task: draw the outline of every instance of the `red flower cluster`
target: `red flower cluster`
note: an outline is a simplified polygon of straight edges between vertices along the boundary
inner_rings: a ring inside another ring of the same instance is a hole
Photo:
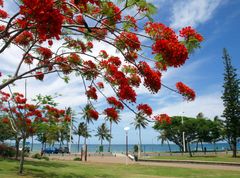
[[[42,81],[44,78],[44,74],[41,72],[36,72],[35,77],[37,79]]]
[[[139,87],[141,82],[141,78],[136,74],[132,73],[134,74],[131,74],[129,78],[128,78],[130,85],[137,87]]]
[[[4,7],[3,6],[3,0],[0,0],[0,6]]]
[[[157,40],[155,44],[152,45],[153,54],[161,54],[167,65],[170,66],[178,67],[184,64],[185,62],[188,58],[188,53],[187,49],[184,45],[180,43],[175,41],[171,41],[164,39],[159,39],[161,40]]]
[[[107,2],[107,6],[108,6],[107,8],[109,13],[111,13],[111,15],[110,15],[112,22],[113,20],[115,24],[116,22],[121,20],[121,12],[118,6],[117,6],[112,2]]]
[[[108,56],[107,52],[105,50],[101,50],[99,53],[99,54],[102,58],[106,59]]]
[[[137,107],[138,110],[143,112],[145,114],[149,116],[152,114],[152,108],[147,104],[139,104]]]
[[[9,122],[9,118],[2,118],[2,122],[6,124],[10,123]]]
[[[156,93],[160,90],[161,86],[161,73],[159,71],[155,71],[151,69],[151,68],[146,62],[142,61],[138,64],[138,68],[141,74],[144,78],[144,84],[148,89],[154,93]]]
[[[136,102],[136,92],[132,89],[134,88],[130,87],[127,83],[127,85],[120,85],[118,93],[119,98],[122,100],[127,100],[131,102]]]
[[[89,86],[89,88],[86,92],[87,97],[92,99],[97,100],[98,97],[96,92],[96,88],[91,86]]]
[[[94,79],[98,76],[99,72],[98,72],[96,64],[95,64],[90,60],[86,61],[84,61],[83,64],[84,66],[82,68],[82,72],[85,77],[86,75],[86,79],[89,80]]]
[[[23,0],[23,5],[20,6],[20,14],[24,16],[19,20],[20,24],[19,25],[23,28],[25,28],[27,24],[29,27],[32,26],[36,27],[40,40],[44,41],[51,38],[55,37],[56,39],[60,39],[59,35],[61,34],[61,30],[64,18],[64,16],[60,13],[60,9],[56,7],[54,7],[55,2],[52,0]]]
[[[114,106],[115,108],[123,110],[121,109],[125,109],[124,108],[123,104],[114,97],[108,97],[107,99],[108,103]]]
[[[82,12],[87,10],[87,4],[89,3],[99,5],[100,3],[100,1],[98,0],[81,0],[77,1],[75,0],[71,0],[71,3],[77,5],[81,11]]]
[[[3,11],[5,10],[0,9],[0,18],[2,19],[6,19],[8,16],[7,12]]]
[[[176,83],[176,87],[178,90],[180,94],[182,94],[185,99],[189,101],[193,101],[194,100],[196,96],[194,91],[190,88],[181,82],[177,82],[179,83]]]
[[[1,32],[5,31],[6,27],[7,26],[1,25],[0,26],[0,32]]]
[[[106,116],[114,120],[118,120],[119,116],[118,113],[115,108],[108,108],[104,110],[104,114],[108,115]]]
[[[121,61],[119,57],[116,57],[112,56],[108,59],[108,63],[111,64],[112,64],[118,67],[121,65]]]
[[[125,55],[125,59],[130,62],[136,62],[134,61],[138,58],[138,54],[136,52],[132,51],[131,52],[127,52]]]
[[[77,64],[81,61],[81,60],[79,56],[79,55],[76,54],[76,53],[72,53],[68,56],[68,60],[70,63]]]
[[[120,48],[122,49],[126,49],[127,48],[132,51],[136,50],[140,50],[140,46],[141,44],[136,34],[129,32],[122,32],[115,40],[116,45]]]
[[[33,41],[33,35],[32,33],[28,31],[25,31],[23,32],[15,38],[15,42],[20,45],[24,46],[28,46],[31,41]]]
[[[186,42],[187,41],[191,38],[194,38],[198,40],[198,42],[202,42],[203,41],[203,37],[192,28],[193,27],[187,26],[189,27],[186,27],[181,30],[180,31],[180,36],[185,38]]]
[[[137,25],[136,24],[137,22],[135,18],[131,16],[128,15],[124,17],[124,20],[128,21],[129,24],[127,24],[134,28],[135,31],[137,31]]]
[[[154,119],[160,123],[162,124],[163,123],[171,124],[171,118],[166,114],[160,114],[155,116],[154,115]]]
[[[99,82],[98,81],[97,86],[102,89],[103,87],[104,89],[104,85],[103,82]]]
[[[52,51],[48,48],[42,47],[40,47],[35,50],[38,52],[41,56],[42,54],[42,56],[44,59],[48,59],[52,57]]]
[[[27,54],[24,58],[24,63],[29,64],[29,65],[32,64],[34,59],[32,55],[31,54]]]
[[[91,118],[94,118],[92,119],[97,120],[99,116],[99,113],[95,110],[91,109],[87,111],[87,115]]]

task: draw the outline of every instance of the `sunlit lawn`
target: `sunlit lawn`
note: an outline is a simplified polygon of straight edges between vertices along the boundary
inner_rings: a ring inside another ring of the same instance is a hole
[[[225,154],[223,155],[196,155],[192,157],[191,157],[188,155],[183,155],[185,156],[180,155],[176,156],[177,155],[171,156],[160,156],[162,155],[158,156],[149,157],[146,159],[162,159],[167,160],[165,159],[170,160],[192,160],[207,161],[224,162],[235,162],[240,163],[240,156],[236,157],[238,158],[234,158],[230,155],[227,155]]]
[[[97,177],[108,178],[112,177],[121,178],[145,178],[168,177],[181,177],[185,178],[190,177],[208,178],[206,177],[223,178],[240,178],[240,171],[212,170],[193,169],[185,168],[162,167],[158,166],[133,165],[115,164],[102,164],[85,163],[73,161],[66,162],[62,161],[26,161],[25,166],[25,176],[17,176],[18,162],[13,160],[4,160],[0,159],[0,178],[11,178],[20,177],[24,178],[37,177],[41,177],[48,178],[46,177],[73,178],[90,178]]]

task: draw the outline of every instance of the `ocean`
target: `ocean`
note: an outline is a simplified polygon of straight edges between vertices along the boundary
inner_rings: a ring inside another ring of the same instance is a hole
[[[162,144],[164,145],[158,144],[142,144],[142,151],[145,152],[169,152],[169,148],[167,144]],[[124,144],[112,144],[111,148],[111,152],[116,153],[122,153],[126,151],[126,145]],[[229,150],[230,148],[228,144],[226,143],[216,143],[215,145],[215,149],[218,151],[224,151],[227,149]],[[88,144],[88,152],[98,152],[99,144]],[[206,147],[206,150],[209,151],[214,151],[214,144],[205,143],[204,142],[203,147]],[[37,143],[36,143],[34,144],[33,145],[33,152],[40,152],[41,148],[41,144]],[[77,153],[78,151],[78,145],[76,144],[71,144],[71,153]],[[170,144],[171,150],[171,151],[176,152],[180,151],[179,147],[178,146],[174,144]],[[134,144],[129,144],[128,147],[128,149],[131,153],[133,150]],[[104,144],[103,147],[103,151],[106,152],[108,151],[108,144]],[[196,148],[196,144],[191,144],[191,149],[194,151]],[[59,144],[55,144],[54,146],[55,148],[59,148],[60,145]],[[198,150],[201,151],[201,144],[198,145]],[[29,142],[27,142],[27,146],[31,147],[31,143]],[[240,150],[240,144],[238,144],[237,147],[238,150]],[[67,147],[67,145],[62,145],[62,147]],[[82,145],[81,143],[80,147],[80,149]],[[13,142],[10,144],[13,145]]]

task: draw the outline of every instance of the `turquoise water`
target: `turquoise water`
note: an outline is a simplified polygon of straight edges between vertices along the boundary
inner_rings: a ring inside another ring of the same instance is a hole
[[[143,144],[142,147],[143,152],[168,152],[169,150],[168,145],[166,144],[160,145],[162,144]],[[126,148],[126,145],[124,144],[113,144],[111,147],[111,151],[115,153],[118,153],[125,152]],[[223,151],[227,149],[230,149],[229,145],[226,143],[216,143],[215,148],[219,151]],[[88,147],[88,151],[91,152],[97,152],[99,147],[99,144],[89,144]],[[212,144],[203,144],[203,147],[206,147],[207,151],[213,151],[214,149],[214,145]],[[33,144],[33,151],[36,152],[40,152],[41,148],[41,144]],[[72,144],[71,147],[71,152],[74,153],[78,152],[78,148],[77,144]],[[174,144],[170,144],[171,150],[174,151],[180,151],[179,147],[178,146]],[[128,148],[129,151],[133,151],[134,144],[130,144],[129,143]],[[104,151],[107,152],[108,150],[108,146],[107,144],[102,146],[104,146]],[[191,149],[194,150],[195,150],[196,146],[196,144],[191,144]],[[199,143],[198,150],[201,151],[201,146]],[[57,144],[56,144],[53,146],[57,148],[60,146]],[[238,144],[238,150],[240,150],[240,144]],[[31,147],[31,143],[27,143],[29,144],[27,145]],[[62,145],[63,147],[67,147],[67,145]],[[81,147],[83,145],[80,145],[80,149]]]

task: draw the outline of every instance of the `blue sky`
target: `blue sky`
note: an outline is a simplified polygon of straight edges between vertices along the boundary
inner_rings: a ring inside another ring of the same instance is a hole
[[[223,109],[221,98],[222,93],[223,73],[222,49],[226,47],[231,56],[234,67],[238,69],[238,74],[240,77],[240,53],[239,46],[240,35],[239,31],[240,27],[240,0],[148,0],[158,6],[158,13],[153,17],[157,21],[162,22],[170,26],[177,31],[181,28],[190,25],[196,28],[205,38],[201,48],[194,53],[182,68],[169,70],[164,75],[162,80],[164,84],[174,88],[176,82],[181,81],[192,87],[196,91],[197,97],[194,102],[187,102],[183,101],[181,96],[163,88],[157,95],[151,95],[146,89],[142,88],[138,89],[139,99],[139,103],[149,103],[153,108],[155,114],[166,113],[172,116],[176,115],[195,116],[202,111],[206,117],[211,118],[217,115],[221,116]],[[81,80],[73,76],[72,79],[68,85],[54,75],[51,75],[43,82],[28,79],[28,98],[31,98],[40,93],[45,94],[61,93],[63,95],[57,99],[60,107],[72,106],[76,112],[80,112],[80,108],[86,103],[86,99],[82,96],[84,92]],[[121,122],[117,125],[113,125],[113,138],[112,143],[125,143],[125,134],[123,128],[130,125],[129,138],[129,143],[138,144],[138,133],[130,123],[133,122],[134,115],[127,108],[121,115]],[[14,67],[19,54],[19,50],[13,47],[0,55],[1,64],[0,69],[3,73],[8,72],[13,72]],[[142,135],[143,143],[159,143],[156,138],[158,133],[151,128],[151,123],[149,127],[142,131]],[[17,91],[23,91],[23,85],[24,81],[19,81],[13,89]],[[91,126],[91,130],[94,130],[105,120],[101,118]],[[103,98],[100,98],[98,103],[94,104],[100,108],[106,106],[103,102]],[[97,138],[93,137],[89,139],[88,143],[99,143]],[[111,55],[116,51],[108,46],[104,46]],[[112,92],[106,87],[105,92],[110,95]],[[79,114],[76,118],[77,122],[81,121]],[[101,46],[104,44],[99,44],[95,46]],[[93,131],[93,135],[96,133]]]

